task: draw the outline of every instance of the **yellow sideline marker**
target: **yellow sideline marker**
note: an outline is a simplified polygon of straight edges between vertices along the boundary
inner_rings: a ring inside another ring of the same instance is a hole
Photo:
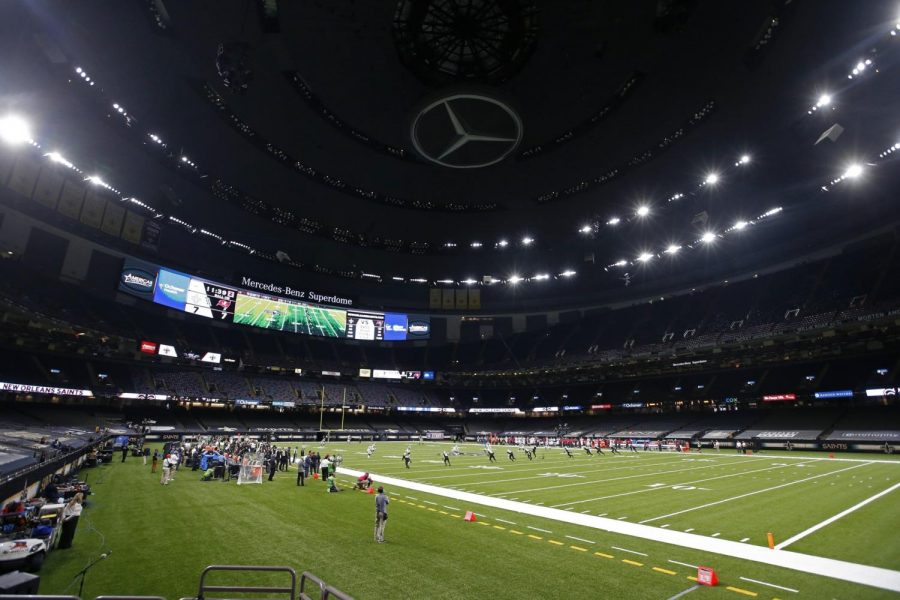
[[[627,559],[622,559],[622,562],[628,564],[635,566],[642,567],[643,563],[638,562]]]
[[[676,573],[677,572],[666,569],[658,567],[652,567],[652,570],[665,574],[670,575],[676,575]]]
[[[570,545],[570,548],[575,550],[583,552],[587,552],[587,549],[585,548],[580,547],[572,545]]]
[[[743,589],[730,586],[725,587],[729,591],[735,592],[744,595],[752,597],[756,597],[758,594],[754,592]]]
[[[594,552],[594,555],[609,559],[613,559],[614,557],[615,556],[607,554],[600,552]]]
[[[522,532],[515,530],[510,529],[509,532],[513,534],[520,535],[524,535],[523,532]]]
[[[544,539],[542,537],[531,534],[528,534],[528,537],[536,540],[540,540]]]
[[[548,540],[548,542],[552,544],[561,546],[565,543],[554,540]]]

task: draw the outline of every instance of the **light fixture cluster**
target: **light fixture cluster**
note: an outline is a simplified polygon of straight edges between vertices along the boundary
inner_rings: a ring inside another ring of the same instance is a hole
[[[593,235],[598,233],[601,228],[601,224],[612,227],[622,224],[644,219],[652,214],[654,210],[652,202],[648,200],[643,200],[638,203],[631,216],[623,217],[614,215],[602,220],[595,219],[578,227],[577,231],[584,235]],[[694,191],[689,191],[687,195],[693,196],[704,188],[717,185],[722,181],[722,173],[718,171],[710,171],[704,175],[703,179],[697,184]],[[750,154],[745,153],[738,156],[733,164],[733,168],[739,168],[748,165],[753,161]],[[667,197],[661,207],[676,202],[686,197],[684,192],[676,192]]]
[[[861,58],[851,65],[846,75],[847,80],[855,81],[866,75],[880,72],[875,62],[875,58],[880,56],[889,48],[888,44],[895,42],[900,30],[900,22],[891,26],[889,33],[884,35],[879,41],[872,45],[867,57]],[[824,92],[819,94],[815,103],[807,109],[807,113],[811,115],[830,107],[834,111],[833,100],[837,93]]]
[[[879,154],[879,158],[884,158],[892,154],[900,149],[900,143],[896,143],[886,149]]]
[[[647,263],[664,255],[671,257],[677,254],[682,250],[691,250],[699,247],[711,245],[729,234],[742,231],[783,211],[783,207],[775,207],[750,220],[738,220],[731,226],[719,232],[712,230],[707,230],[691,243],[686,244],[670,243],[664,248],[656,252],[649,250],[642,251],[634,260],[621,259],[606,266],[606,270],[613,268],[622,268]]]
[[[155,219],[163,219],[189,232],[214,240],[221,245],[240,250],[273,261],[278,260],[277,256],[254,248],[244,243],[234,240],[229,240],[211,230],[196,226],[174,215],[164,215],[138,198],[125,195],[99,175],[87,175],[73,163],[56,151],[42,153],[46,160],[61,165],[83,176],[83,180],[114,193],[123,202],[127,202],[143,209]],[[12,146],[22,145],[27,142],[39,150],[40,145],[31,138],[30,128],[27,122],[19,116],[9,115],[0,118],[0,140]],[[506,279],[496,279],[486,275],[481,281],[488,285],[496,283],[515,285],[523,282],[536,281],[546,281],[552,278],[569,278],[576,275],[575,270],[567,269],[555,276],[545,273],[538,273],[530,277],[512,275]],[[364,272],[336,272],[345,277],[366,279],[383,282],[382,275]],[[399,276],[392,276],[392,281],[422,284],[429,283],[428,279],[420,277],[407,279]],[[533,237],[525,235],[519,241],[524,246],[528,246],[535,242]],[[333,271],[319,265],[312,265],[313,270],[323,273],[333,273]],[[431,283],[449,285],[458,283],[452,279],[441,279]],[[297,261],[287,260],[288,264],[301,268],[307,266]],[[153,133],[151,139],[158,144],[164,143]],[[467,285],[474,285],[477,281],[468,279],[463,282]],[[183,162],[193,165],[187,157],[183,157]]]

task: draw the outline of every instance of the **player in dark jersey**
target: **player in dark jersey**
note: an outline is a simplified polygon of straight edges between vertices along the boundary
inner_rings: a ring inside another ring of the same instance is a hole
[[[572,459],[573,455],[567,446],[563,446],[563,448],[568,457]]]
[[[587,455],[591,457],[592,453],[591,449],[589,445],[584,445],[583,448]]]
[[[531,450],[527,448],[525,450],[526,457],[527,457],[529,461],[533,460],[533,455],[532,450]]]
[[[496,458],[492,449],[490,448],[486,448],[486,452],[489,459],[489,462],[496,462]]]
[[[442,453],[443,459],[444,464],[447,466],[451,466],[450,463],[450,458],[448,453],[445,449]]]
[[[402,458],[404,462],[407,469],[411,468],[410,467],[411,458],[409,449],[407,449],[404,454]]]
[[[516,459],[515,455],[512,449],[507,449],[508,460],[515,461]]]

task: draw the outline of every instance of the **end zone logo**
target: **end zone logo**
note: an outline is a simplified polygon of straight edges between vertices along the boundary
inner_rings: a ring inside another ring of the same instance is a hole
[[[142,294],[152,293],[155,283],[155,276],[151,273],[143,270],[130,268],[123,271],[121,275],[120,284],[124,287],[135,292]]]

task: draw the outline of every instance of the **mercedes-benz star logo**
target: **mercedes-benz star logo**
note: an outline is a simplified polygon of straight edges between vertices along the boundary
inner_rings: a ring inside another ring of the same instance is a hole
[[[516,149],[522,139],[523,131],[522,121],[518,115],[508,104],[482,94],[472,93],[461,93],[444,97],[429,104],[417,113],[412,121],[411,138],[415,148],[426,160],[451,168],[481,168],[500,162]]]

